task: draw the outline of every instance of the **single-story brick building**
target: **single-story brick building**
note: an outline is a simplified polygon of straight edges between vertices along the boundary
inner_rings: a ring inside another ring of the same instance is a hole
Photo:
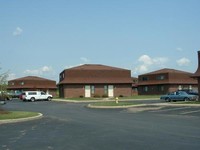
[[[113,67],[102,65],[87,64],[67,69],[60,73],[59,91],[60,97],[68,98],[75,97],[108,97],[127,96],[131,96],[132,90],[132,84],[131,71],[129,70]]]
[[[18,78],[13,80],[9,80],[8,83],[8,85],[7,90],[14,91],[14,92],[18,91],[22,92],[23,91],[27,91],[34,90],[32,91],[38,90],[50,93],[51,94],[54,96],[56,96],[56,92],[57,88],[56,85],[56,81],[43,78],[35,76],[25,76],[27,77]]]
[[[138,86],[138,94],[141,95],[158,95],[165,94],[169,92],[173,92],[173,91],[186,89],[189,90],[197,90],[197,85],[198,83],[196,79],[190,77],[194,74],[188,72],[177,70],[165,68],[160,70],[159,70],[145,74],[139,75]]]

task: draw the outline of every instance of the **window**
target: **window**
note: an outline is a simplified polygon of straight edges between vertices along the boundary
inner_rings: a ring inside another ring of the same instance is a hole
[[[148,86],[145,86],[143,89],[144,92],[148,92]]]
[[[162,91],[163,93],[164,89],[164,87],[165,86],[162,85],[158,86],[158,91]]]
[[[36,95],[38,93],[34,92],[29,92],[28,95]]]
[[[41,92],[41,95],[46,95],[45,92]]]
[[[164,80],[165,78],[165,76],[163,75],[159,75],[155,78],[158,80]]]
[[[24,85],[24,82],[21,82],[20,85]]]
[[[106,84],[104,87],[104,94],[107,95],[108,93],[108,86]]]
[[[179,85],[178,88],[178,90],[182,90],[182,85]]]
[[[142,77],[142,81],[147,81],[148,79],[148,77]]]
[[[93,84],[91,87],[91,94],[95,94],[95,88]]]

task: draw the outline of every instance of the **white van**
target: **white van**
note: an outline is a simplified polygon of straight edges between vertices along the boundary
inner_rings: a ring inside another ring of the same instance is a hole
[[[22,93],[21,98],[23,101],[32,101],[32,102],[36,100],[48,100],[48,101],[52,100],[53,96],[49,94],[44,93],[46,92],[40,91],[26,91]]]

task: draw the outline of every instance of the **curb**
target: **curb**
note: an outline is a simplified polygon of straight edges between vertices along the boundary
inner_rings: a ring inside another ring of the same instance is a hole
[[[15,123],[29,121],[39,119],[43,117],[43,114],[42,113],[38,113],[38,115],[36,116],[24,118],[14,119],[10,119],[0,120],[0,126],[2,124]]]
[[[175,106],[173,107],[179,106],[183,106],[196,107],[200,107],[200,104],[175,104],[171,103],[173,104],[169,103],[156,103],[152,104],[140,104],[124,106],[94,106],[90,104],[89,103],[86,107],[90,108],[101,109],[112,109],[123,108],[121,109],[126,108],[140,107],[149,106],[173,106],[171,107]]]
[[[94,106],[90,104],[89,103],[86,107],[90,108],[101,109],[113,109],[122,108],[120,109],[127,108],[138,107],[147,106],[147,104],[140,104],[136,105],[138,104],[134,105],[120,106]]]
[[[88,103],[92,102],[90,103],[97,102],[107,102],[116,101],[113,99],[106,99],[92,100],[85,100],[79,101],[75,100],[71,100],[57,99],[52,99],[52,101],[59,102],[63,102],[78,103]],[[151,98],[153,99],[150,98],[148,99],[119,99],[119,101],[133,101],[148,100],[160,100],[157,98]]]

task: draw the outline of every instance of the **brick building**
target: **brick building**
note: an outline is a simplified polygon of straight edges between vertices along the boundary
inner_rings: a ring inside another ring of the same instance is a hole
[[[192,73],[182,71],[178,70],[170,69],[167,68],[159,70],[145,74],[139,75],[138,88],[138,94],[141,95],[157,95],[166,94],[166,93],[184,89],[197,90],[197,80],[192,78],[191,77]]]
[[[48,92],[54,96],[56,96],[56,92],[57,88],[56,85],[56,81],[51,80],[39,77],[33,76],[26,76],[28,77],[17,78],[19,79],[10,80],[8,81],[8,85],[7,90],[14,91],[14,92],[21,91],[19,92],[23,91],[38,90],[46,92]]]
[[[101,65],[86,64],[80,66],[64,70],[64,71],[60,73],[59,91],[60,97],[65,97],[63,98],[72,97],[99,97],[106,96],[110,97],[123,96],[131,96],[132,90],[132,84],[131,71],[129,70],[113,67]]]

